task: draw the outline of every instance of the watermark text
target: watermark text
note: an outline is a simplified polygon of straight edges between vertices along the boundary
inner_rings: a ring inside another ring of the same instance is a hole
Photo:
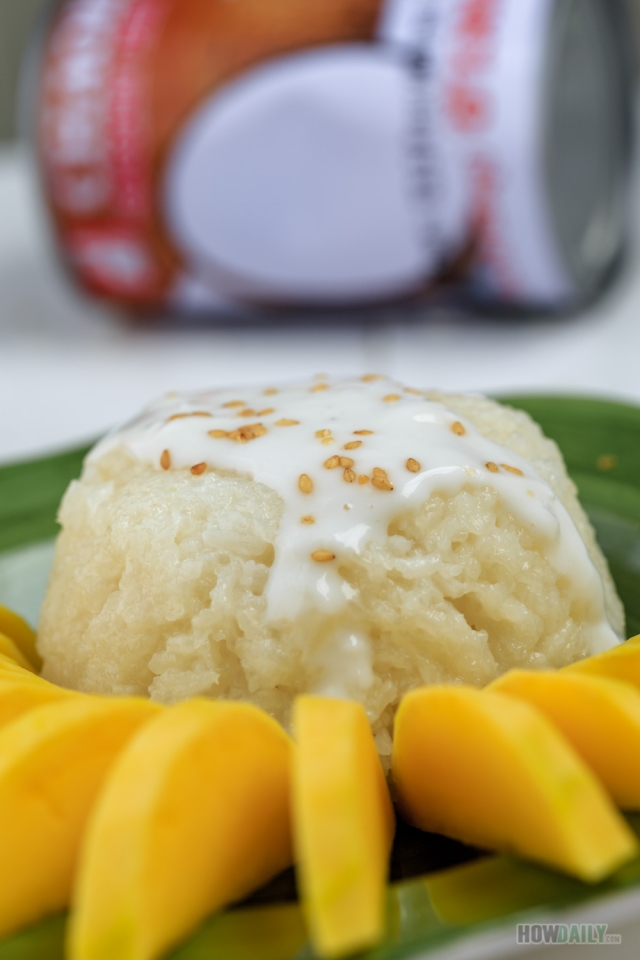
[[[621,941],[621,935],[608,933],[608,924],[539,924],[518,924],[517,929],[517,941],[518,945],[542,944],[546,945],[559,944],[602,945],[619,945]]]

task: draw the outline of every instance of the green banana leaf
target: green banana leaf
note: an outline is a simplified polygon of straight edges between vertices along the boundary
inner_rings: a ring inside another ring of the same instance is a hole
[[[550,871],[506,857],[487,856],[442,837],[425,834],[400,823],[393,853],[391,882],[388,890],[386,935],[379,947],[360,956],[365,960],[396,960],[427,955],[432,951],[469,942],[474,956],[492,957],[497,942],[516,944],[516,924],[526,922],[564,922],[575,907],[591,903],[600,910],[620,893],[636,890],[640,899],[640,860],[624,868],[604,884],[589,886]],[[595,399],[541,396],[501,398],[530,413],[559,445],[604,550],[626,610],[628,636],[640,633],[640,407]],[[0,467],[0,602],[12,603],[34,617],[44,590],[58,503],[68,483],[79,474],[86,449],[80,449],[29,462]],[[170,955],[175,960],[313,960],[291,870],[287,872],[238,907],[213,917],[193,936]],[[64,960],[65,917],[55,917],[0,944],[0,960]],[[630,824],[640,837],[640,817],[629,817]]]

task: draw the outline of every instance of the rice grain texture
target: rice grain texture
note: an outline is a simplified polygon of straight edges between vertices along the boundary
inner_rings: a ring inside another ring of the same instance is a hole
[[[284,503],[275,491],[244,476],[156,469],[136,460],[121,447],[86,465],[82,478],[70,485],[59,512],[62,529],[40,625],[39,650],[45,662],[44,677],[67,687],[102,694],[147,695],[166,704],[196,695],[254,701],[287,726],[294,696],[304,692],[353,697],[365,704],[382,758],[390,754],[393,717],[402,695],[420,684],[465,682],[481,687],[511,668],[559,668],[588,654],[581,630],[581,609],[564,581],[490,486],[464,488],[454,497],[434,496],[415,511],[395,515],[383,544],[372,542],[340,563],[340,572],[351,589],[348,616],[337,621],[315,612],[299,622],[267,622],[265,592]],[[472,423],[482,434],[527,459],[554,490],[571,515],[604,582],[608,615],[613,627],[622,635],[625,619],[605,562],[557,448],[528,416],[482,397],[429,394]]]

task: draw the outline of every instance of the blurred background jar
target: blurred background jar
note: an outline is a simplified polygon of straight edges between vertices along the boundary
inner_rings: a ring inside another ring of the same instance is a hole
[[[48,7],[32,50],[25,98],[27,122],[36,146],[43,190],[61,257],[74,281],[91,294],[130,309],[253,315],[270,311],[428,303],[445,295],[484,309],[575,310],[597,295],[613,276],[626,248],[634,141],[635,64],[629,0],[289,0],[59,0]]]

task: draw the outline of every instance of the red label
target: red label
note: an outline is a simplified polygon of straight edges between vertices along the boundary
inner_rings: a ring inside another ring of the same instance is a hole
[[[491,103],[482,85],[483,77],[491,67],[493,48],[498,22],[498,11],[500,0],[468,0],[461,12],[456,27],[457,43],[452,62],[455,79],[450,85],[446,95],[446,105],[454,127],[463,132],[472,132],[484,129],[491,120]]]
[[[139,231],[122,226],[108,224],[100,227],[75,227],[68,230],[66,236],[67,245],[73,264],[94,291],[106,294],[116,294],[126,300],[155,295],[158,278],[155,260],[144,238]]]
[[[45,59],[41,121],[41,138],[44,169],[63,242],[82,281],[95,292],[142,302],[161,298],[163,285],[154,250],[154,208],[149,136],[146,121],[149,111],[145,57],[152,47],[171,0],[74,0],[64,5],[50,35]]]
[[[96,293],[149,306],[165,302],[183,270],[181,253],[166,226],[162,206],[162,179],[165,161],[190,113],[219,87],[258,64],[287,53],[328,44],[373,41],[383,0],[283,0],[231,3],[227,0],[62,0],[45,44],[40,105],[40,146],[46,187],[61,242],[82,282]]]

